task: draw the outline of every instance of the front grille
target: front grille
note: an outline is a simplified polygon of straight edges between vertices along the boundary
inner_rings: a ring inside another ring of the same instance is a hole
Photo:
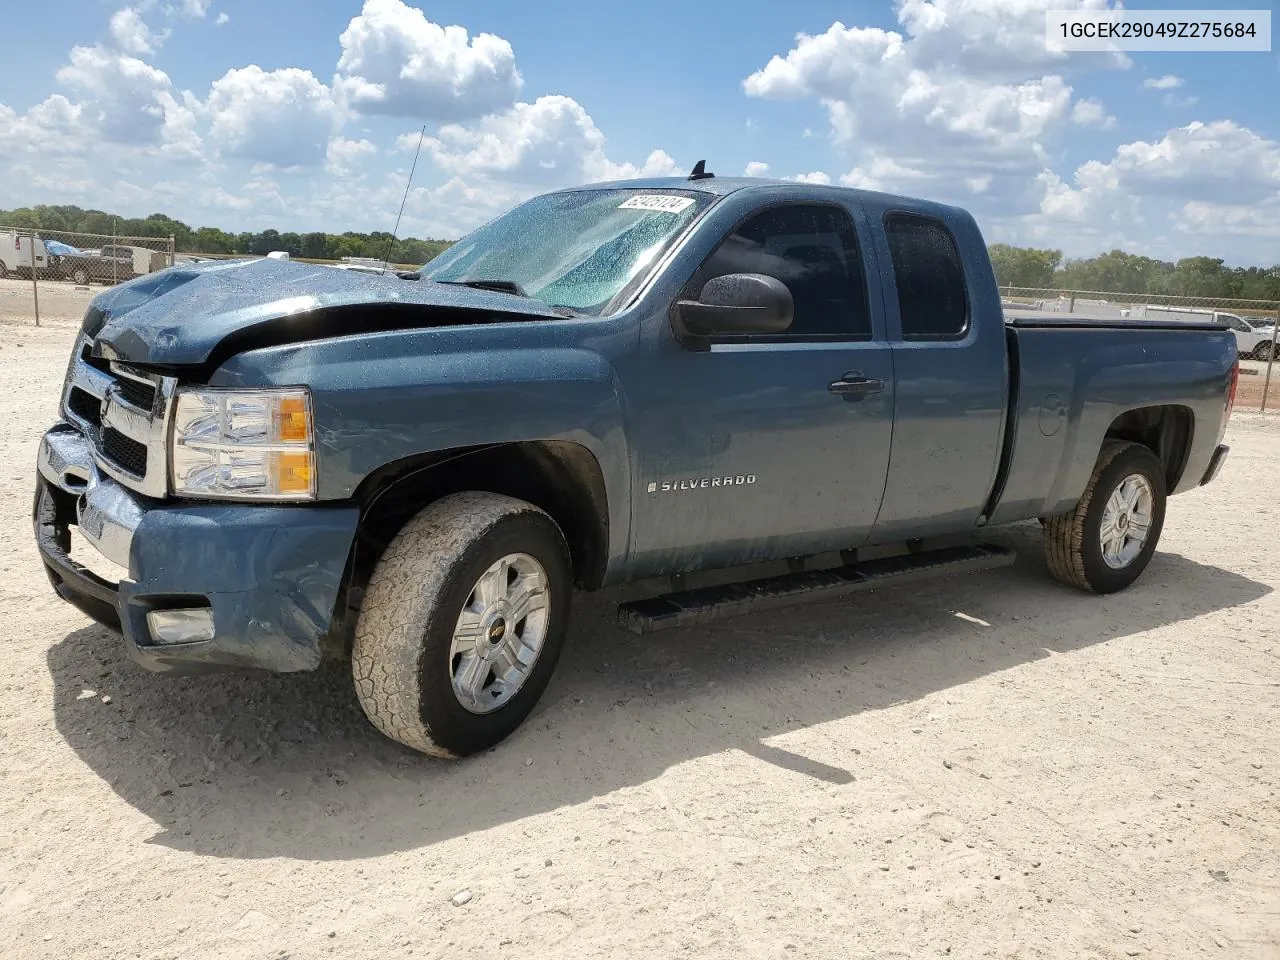
[[[87,392],[77,387],[72,387],[68,400],[68,407],[70,412],[82,420],[95,426],[101,427],[101,406],[99,400]]]
[[[154,386],[125,377],[121,377],[117,382],[117,390],[121,397],[128,403],[138,408],[149,412],[153,406],[156,392]]]
[[[147,446],[128,437],[113,428],[107,427],[101,434],[102,454],[125,471],[141,478],[145,478],[147,470]]]
[[[129,489],[148,497],[162,498],[167,495],[165,440],[175,381],[132,368],[122,362],[94,356],[92,344],[87,337],[82,337],[74,352],[67,374],[64,411],[67,417],[81,428],[92,447],[98,468]]]

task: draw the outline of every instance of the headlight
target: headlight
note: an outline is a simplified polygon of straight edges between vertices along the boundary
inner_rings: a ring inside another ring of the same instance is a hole
[[[275,389],[251,391],[183,388],[177,393],[171,441],[172,488],[175,495],[193,497],[286,500],[315,499],[315,469],[313,424],[309,391],[304,388]]]

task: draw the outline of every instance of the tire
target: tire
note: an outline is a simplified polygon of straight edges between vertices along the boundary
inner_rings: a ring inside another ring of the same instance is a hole
[[[1265,361],[1270,359],[1272,347],[1270,341],[1259,344],[1255,349],[1254,354],[1256,360]]]
[[[369,720],[383,734],[421,753],[444,758],[464,757],[496,746],[521,724],[536,704],[556,667],[567,629],[572,574],[569,551],[559,528],[546,513],[524,501],[481,491],[448,496],[423,509],[402,528],[377,563],[367,588],[356,628],[351,662],[358,699]],[[493,589],[534,597],[522,584],[542,584],[545,607],[507,625],[500,615],[512,609],[485,599]],[[497,670],[516,669],[513,652],[516,641],[533,644],[535,631],[542,639],[520,682],[504,683]],[[455,633],[465,608],[480,660],[455,651]],[[479,692],[464,706],[462,693],[455,691],[455,676],[463,687]],[[467,683],[467,663],[482,663],[473,673],[480,683]],[[501,561],[519,558],[508,572],[494,573]],[[493,655],[493,669],[482,664]]]
[[[1167,496],[1162,463],[1146,446],[1124,441],[1108,441],[1104,445],[1083,496],[1072,513],[1047,518],[1044,528],[1044,550],[1050,572],[1058,581],[1098,595],[1115,592],[1132,584],[1146,568],[1156,548],[1163,526]],[[1139,548],[1133,549],[1137,539],[1124,532],[1109,541],[1113,547],[1119,542],[1121,549],[1112,551],[1109,563],[1103,546],[1102,529],[1109,503],[1125,484],[1129,484],[1128,493],[1137,490],[1139,501],[1149,498],[1149,506],[1126,516],[1123,529],[1130,532],[1136,529],[1132,524],[1146,514],[1147,532]]]
[[[9,273],[8,269],[6,265],[3,261],[0,261],[0,279],[4,279],[8,277]]]
[[[78,268],[73,272],[72,277],[73,283],[79,286],[87,286],[89,283],[89,276],[87,272],[84,268]]]

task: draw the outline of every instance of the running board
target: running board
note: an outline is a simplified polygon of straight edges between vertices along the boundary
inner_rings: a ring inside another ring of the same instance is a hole
[[[619,604],[618,613],[620,626],[638,634],[699,624],[717,619],[759,612],[811,600],[827,600],[878,587],[943,575],[978,571],[1011,565],[1017,557],[1011,549],[991,544],[945,547],[947,548],[865,561],[829,569],[793,573],[736,583],[693,589]]]

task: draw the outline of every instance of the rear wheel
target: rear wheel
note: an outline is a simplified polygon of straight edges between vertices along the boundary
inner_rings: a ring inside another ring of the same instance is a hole
[[[554,670],[566,634],[571,578],[569,552],[558,526],[541,510],[523,501],[488,493],[453,494],[427,507],[405,525],[380,558],[366,591],[356,629],[352,665],[359,702],[370,720],[385,735],[421,752],[440,757],[463,757],[495,746],[515,730],[535,706]]]
[[[89,276],[87,272],[84,268],[77,268],[72,275],[72,279],[75,284],[81,286],[86,286],[89,282]]]
[[[0,280],[8,277],[9,273],[8,269],[6,265],[3,261],[0,261]]]
[[[1132,584],[1148,565],[1161,535],[1165,512],[1166,494],[1162,463],[1145,445],[1122,441],[1109,441],[1103,448],[1083,497],[1071,513],[1048,518],[1044,527],[1044,549],[1050,571],[1058,580],[1084,590],[1100,594],[1118,591]]]

